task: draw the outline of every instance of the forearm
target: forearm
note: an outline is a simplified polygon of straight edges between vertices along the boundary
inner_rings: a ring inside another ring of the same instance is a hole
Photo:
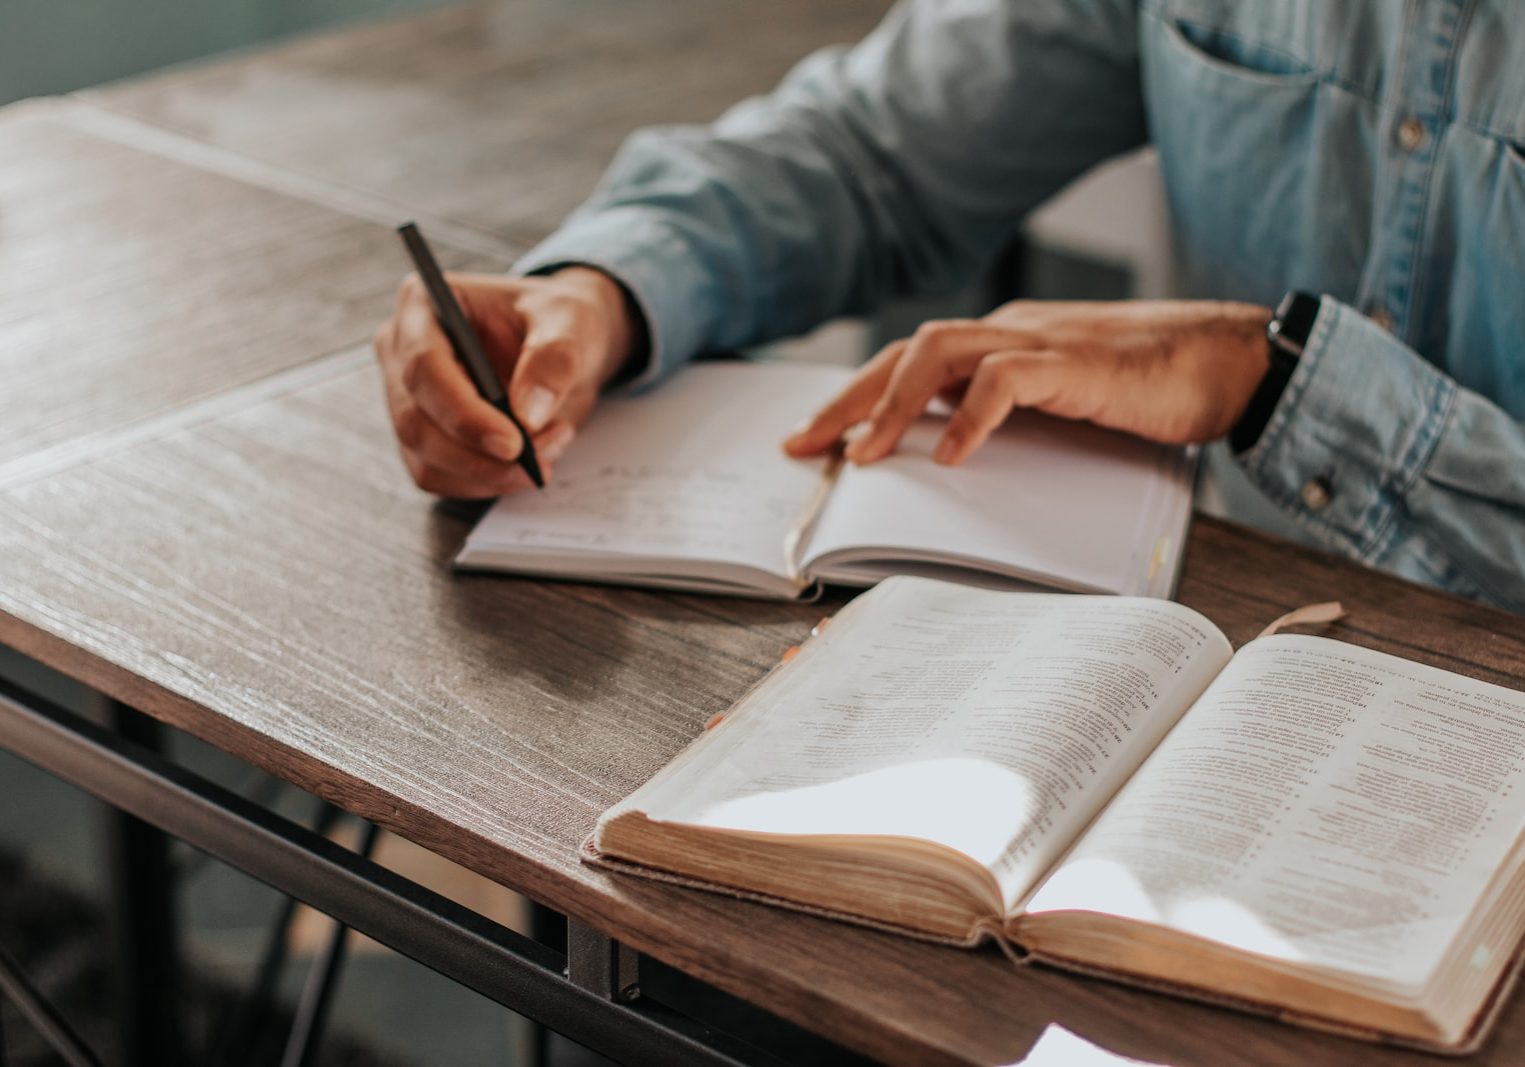
[[[1020,5],[992,1],[951,6],[938,3],[904,4],[866,41],[852,50],[821,53],[801,65],[773,95],[738,106],[710,128],[671,128],[640,132],[627,143],[592,199],[519,267],[539,271],[557,263],[587,262],[615,276],[629,289],[649,321],[656,375],[704,347],[735,347],[798,332],[836,315],[864,311],[893,296],[952,288],[970,276],[1008,241],[1026,211],[1081,170],[1144,139],[1130,2],[1038,0]]]
[[[1327,543],[1375,565],[1473,597],[1525,612],[1525,426],[1482,396],[1465,388],[1349,307],[1327,297],[1299,366],[1257,444],[1240,458],[1248,474],[1265,493]]]

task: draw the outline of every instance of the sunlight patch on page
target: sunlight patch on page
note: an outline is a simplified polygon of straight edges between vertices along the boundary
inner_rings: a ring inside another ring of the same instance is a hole
[[[1177,929],[1247,951],[1287,961],[1299,962],[1307,959],[1306,955],[1290,940],[1276,931],[1244,904],[1225,897],[1202,896],[1179,901],[1170,908],[1167,919]]]
[[[1026,825],[1035,798],[1031,783],[1010,769],[977,758],[951,757],[897,763],[849,776],[783,790],[762,791],[721,798],[682,820],[691,825],[775,834],[878,836],[912,837],[932,841],[960,851],[983,864],[993,864],[1009,846],[1013,827]]]
[[[1049,910],[1088,910],[1156,923],[1161,921],[1162,913],[1136,875],[1124,864],[1104,858],[1088,858],[1067,863],[1050,877],[1028,903],[1026,910],[1033,913]]]
[[[1124,862],[1093,856],[1066,865],[1047,882],[1028,905],[1028,911],[1061,910],[1086,910],[1161,925],[1253,952],[1288,961],[1303,961],[1306,957],[1298,947],[1243,904],[1223,896],[1197,894],[1159,898],[1151,892]]]

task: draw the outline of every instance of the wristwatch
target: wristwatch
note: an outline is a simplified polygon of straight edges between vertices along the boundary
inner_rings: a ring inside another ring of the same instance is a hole
[[[1269,365],[1266,373],[1238,421],[1229,434],[1229,443],[1235,453],[1241,454],[1253,447],[1260,437],[1295,370],[1306,346],[1321,305],[1319,296],[1300,291],[1291,291],[1284,296],[1267,326],[1266,335],[1269,351]]]

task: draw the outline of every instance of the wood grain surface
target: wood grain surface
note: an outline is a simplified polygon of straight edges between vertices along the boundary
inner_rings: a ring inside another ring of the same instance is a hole
[[[378,822],[420,844],[629,941],[638,948],[853,1047],[895,1063],[1012,1063],[1050,1021],[1129,1055],[1177,1064],[1421,1063],[1435,1061],[1041,969],[1018,970],[997,953],[943,949],[699,893],[596,872],[577,863],[576,847],[600,811],[645,780],[803,635],[824,609],[451,573],[447,565],[469,522],[411,488],[393,452],[372,367],[358,359],[327,378],[0,494],[0,640]],[[1308,600],[1343,597],[1352,613],[1332,634],[1495,681],[1525,685],[1525,641],[1517,618],[1205,519],[1192,534],[1181,595],[1243,642],[1279,612]],[[1514,1063],[1525,1036],[1525,1013],[1516,1002],[1478,1064]]]
[[[0,111],[0,321],[0,485],[45,454],[69,457],[76,448],[200,400],[293,367],[367,338],[385,315],[407,264],[394,235],[384,226],[207,172],[87,132],[75,123],[80,107],[63,101],[40,101]],[[451,266],[484,266],[494,261],[441,250]]]
[[[600,811],[645,780],[841,600],[812,608],[451,573],[447,564],[468,529],[470,513],[434,504],[406,480],[386,426],[375,373],[359,344],[384,313],[401,266],[374,204],[406,204],[521,245],[542,235],[585,195],[622,137],[643,123],[706,120],[742,96],[765,89],[810,48],[860,36],[886,7],[882,0],[583,0],[475,5],[331,35],[85,94],[79,104],[26,105],[0,114],[0,426],[0,641],[702,978],[860,1050],[894,1063],[1013,1063],[1053,1021],[1116,1051],[1174,1065],[1436,1063],[1225,1011],[1009,963],[997,953],[943,949],[731,900],[589,870],[575,851]],[[1220,523],[1197,521],[1179,594],[1242,643],[1288,607],[1338,596],[1352,612],[1331,634],[1502,684],[1525,687],[1525,641],[1519,619]],[[228,176],[130,143],[133,124],[373,198],[367,219]],[[1518,1062],[1525,1016],[1516,1000],[1476,1065]],[[3,478],[37,456],[104,434],[102,447],[77,449],[45,477]],[[124,121],[108,139],[70,108],[105,109]],[[110,438],[113,426],[151,431]]]
[[[888,8],[888,0],[769,0],[583,0],[540,4],[495,0],[332,34],[84,94],[93,103],[202,142],[529,243],[546,233],[585,197],[625,136],[644,124],[710,121],[732,103],[771,88],[794,63],[819,46],[856,41]]]

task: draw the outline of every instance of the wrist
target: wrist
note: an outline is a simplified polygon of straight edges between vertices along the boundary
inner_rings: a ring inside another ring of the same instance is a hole
[[[598,382],[601,387],[628,373],[632,365],[644,363],[649,345],[644,317],[632,295],[617,279],[595,268],[581,265],[571,265],[555,271],[553,277],[576,288],[594,303],[599,321],[605,329],[604,343],[598,368]]]
[[[1241,455],[1249,451],[1260,439],[1297,367],[1320,307],[1319,297],[1293,290],[1287,294],[1267,323],[1262,344],[1267,367],[1228,436],[1232,451]]]

